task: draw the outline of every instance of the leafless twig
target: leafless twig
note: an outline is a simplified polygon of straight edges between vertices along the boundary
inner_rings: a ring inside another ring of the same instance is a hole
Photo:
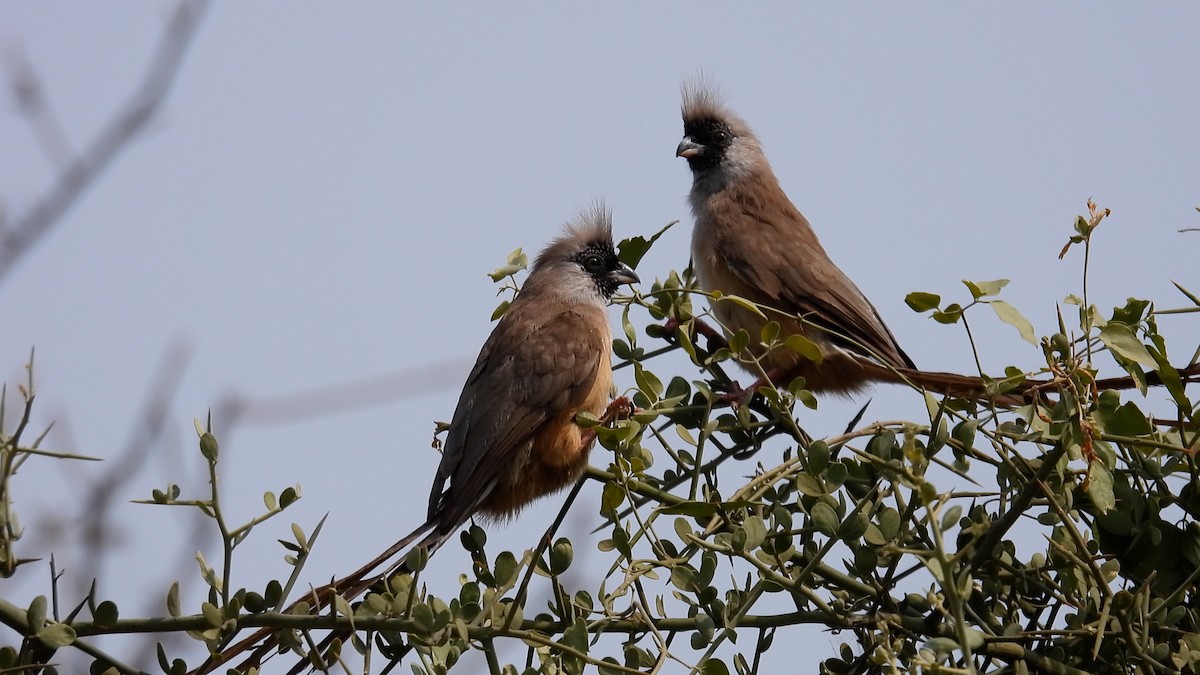
[[[154,116],[164,100],[179,71],[183,58],[208,4],[208,0],[182,0],[173,13],[142,81],[119,114],[106,125],[82,153],[64,162],[71,151],[31,69],[19,70],[13,84],[21,110],[29,116],[42,145],[58,161],[66,164],[50,191],[26,212],[17,216],[11,227],[0,233],[0,281],[12,270],[16,262],[57,223],[83,192]]]
[[[215,407],[214,416],[221,422],[226,438],[234,425],[264,425],[289,423],[314,417],[364,409],[368,407],[456,386],[453,374],[459,372],[465,374],[470,367],[470,361],[453,359],[407,369],[367,379],[329,385],[315,389],[271,398],[228,394]]]

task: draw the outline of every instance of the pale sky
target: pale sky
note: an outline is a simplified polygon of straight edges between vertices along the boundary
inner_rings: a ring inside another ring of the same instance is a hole
[[[602,5],[273,2],[217,4],[207,15],[162,114],[0,284],[0,374],[11,388],[21,382],[29,348],[37,348],[35,428],[56,422],[45,447],[112,459],[130,443],[156,369],[172,343],[189,345],[191,356],[161,440],[138,466],[124,469],[109,518],[122,528],[101,571],[78,558],[74,525],[85,510],[78,498],[113,467],[34,458],[15,479],[16,508],[28,530],[20,555],[58,559],[71,605],[93,572],[126,616],[160,613],[170,581],[185,578],[185,607],[203,599],[191,556],[199,546],[216,560],[215,540],[195,540],[183,511],[128,504],[173,481],[194,497],[206,488],[191,422],[232,395],[264,399],[411,372],[406,385],[391,379],[377,405],[227,431],[218,418],[226,507],[239,522],[260,512],[262,492],[301,483],[304,499],[256,531],[240,552],[237,584],[254,587],[287,574],[276,539],[331,513],[304,582],[319,583],[356,567],[420,522],[438,456],[429,446],[434,420],[449,420],[463,379],[489,329],[496,289],[486,275],[519,245],[532,255],[579,209],[600,196],[613,208],[617,237],[647,234],[680,219],[638,269],[645,285],[687,264],[691,221],[685,200],[691,174],[673,151],[681,135],[678,86],[701,71],[719,83],[728,101],[756,130],[785,189],[815,227],[830,253],[871,299],[914,361],[928,369],[973,372],[973,361],[960,329],[940,326],[906,308],[903,296],[916,289],[969,300],[959,279],[1013,279],[1003,294],[1045,334],[1054,331],[1056,302],[1080,289],[1080,252],[1056,259],[1088,197],[1114,211],[1097,238],[1092,260],[1092,299],[1106,312],[1130,295],[1182,307],[1171,280],[1200,292],[1196,258],[1200,207],[1200,5],[1178,2],[1130,5],[1088,3],[954,4],[646,3],[634,8]],[[108,120],[139,79],[172,3],[156,0],[109,3],[0,1],[0,56],[22,53],[40,75],[71,142],[80,147]],[[0,98],[0,205],[10,219],[30,209],[55,176],[7,89]],[[1039,352],[985,312],[974,319],[985,368],[1038,367]],[[844,638],[798,628],[773,657],[799,672],[811,672]],[[562,501],[548,498],[496,533],[490,550],[531,548]],[[875,392],[869,419],[920,418],[920,396],[886,385]],[[825,401],[801,420],[816,436],[838,432],[860,401]],[[437,595],[453,596],[467,557],[453,541],[427,581]],[[47,589],[47,568],[37,562],[6,583],[5,596],[24,602]],[[1190,357],[1198,322],[1162,321],[1179,363]],[[585,531],[597,523],[597,489],[582,496],[572,525]],[[110,642],[114,654],[135,658],[127,643]],[[698,379],[697,370],[658,373]]]

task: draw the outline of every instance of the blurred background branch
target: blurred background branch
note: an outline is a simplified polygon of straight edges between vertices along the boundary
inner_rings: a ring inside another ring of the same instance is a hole
[[[60,172],[56,182],[46,194],[24,213],[17,215],[11,224],[0,221],[0,283],[11,272],[17,262],[51,229],[112,161],[152,120],[166,98],[179,73],[185,55],[208,5],[208,0],[184,0],[178,4],[169,19],[142,81],[120,111],[79,154],[74,151],[46,93],[34,66],[20,55],[9,55],[8,62],[11,84],[19,110],[28,122],[48,160]]]

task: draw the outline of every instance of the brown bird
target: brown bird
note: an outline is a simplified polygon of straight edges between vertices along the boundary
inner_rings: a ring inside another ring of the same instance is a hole
[[[822,356],[819,363],[785,347],[755,353],[767,375],[739,395],[743,396],[768,383],[786,383],[801,375],[812,392],[852,393],[875,381],[912,383],[937,392],[959,397],[988,399],[1003,406],[1021,405],[1040,390],[1053,388],[1053,380],[1013,382],[1009,392],[995,395],[981,377],[917,370],[869,300],[827,255],[809,223],[784,193],[755,135],[741,118],[731,111],[711,88],[698,83],[684,87],[682,110],[684,134],[675,154],[686,159],[694,177],[689,199],[695,222],[692,243],[693,266],[702,289],[745,298],[763,307],[767,318],[736,303],[717,300],[711,310],[729,332],[745,329],[755,341],[768,321],[779,321],[782,336],[801,334],[818,347]],[[1139,384],[1130,376],[1095,381],[1098,390],[1131,388]],[[1176,371],[1181,380],[1192,381],[1200,375],[1200,363]],[[1163,384],[1157,372],[1145,375],[1148,385]],[[753,375],[759,372],[748,363],[742,363]]]
[[[433,550],[477,511],[495,519],[511,516],[528,503],[574,482],[586,466],[590,444],[574,417],[581,411],[600,417],[612,396],[611,331],[604,308],[621,285],[639,282],[636,273],[618,260],[612,241],[610,213],[598,205],[567,227],[566,234],[541,251],[522,289],[484,345],[459,398],[430,495],[427,523],[421,527],[431,531],[421,544]]]
[[[823,357],[819,363],[785,347],[756,354],[772,381],[783,382],[802,375],[809,390],[849,394],[876,380],[901,381],[892,369],[915,369],[874,307],[852,281],[830,259],[808,222],[783,192],[759,142],[746,123],[726,107],[711,89],[695,84],[685,88],[682,109],[684,137],[675,154],[686,159],[694,177],[689,200],[695,221],[692,242],[692,261],[701,288],[741,297],[770,308],[766,318],[734,302],[718,301],[712,305],[714,315],[731,333],[745,328],[756,341],[768,319],[780,322],[782,335],[800,334],[817,345]]]
[[[431,488],[426,522],[363,568],[323,589],[322,602],[328,602],[332,591],[350,600],[384,578],[404,569],[402,561],[379,573],[378,567],[415,542],[432,554],[474,514],[500,520],[514,515],[524,506],[577,480],[586,466],[594,435],[575,423],[577,413],[586,412],[600,418],[612,396],[611,333],[605,307],[620,286],[640,281],[632,269],[619,261],[612,240],[610,212],[598,204],[567,226],[565,233],[540,252],[522,288],[484,344],[462,391],[445,440],[443,455]],[[264,630],[225,651],[211,666],[224,662],[269,637]],[[275,645],[273,639],[256,649],[249,662],[257,662]]]

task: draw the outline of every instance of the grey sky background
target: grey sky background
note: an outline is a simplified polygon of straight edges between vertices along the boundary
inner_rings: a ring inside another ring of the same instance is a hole
[[[518,245],[533,254],[579,209],[601,196],[613,207],[617,237],[651,233],[680,218],[638,269],[645,285],[688,263],[690,174],[673,152],[680,137],[679,85],[703,70],[759,135],[785,189],[817,230],[831,255],[870,297],[916,363],[931,370],[974,371],[962,330],[938,325],[906,308],[904,294],[918,289],[969,300],[959,279],[1013,279],[1003,294],[1045,334],[1055,330],[1055,303],[1080,289],[1081,251],[1055,259],[1089,197],[1112,210],[1093,251],[1091,299],[1105,311],[1134,295],[1181,307],[1170,280],[1200,291],[1195,264],[1200,234],[1176,232],[1199,224],[1200,4],[1010,4],[1003,13],[981,4],[830,5],[697,3],[557,5],[261,2],[215,4],[208,13],[161,116],[0,285],[0,376],[19,384],[30,346],[37,348],[35,427],[57,422],[46,447],[113,458],[128,444],[152,379],[170,344],[188,344],[191,356],[162,440],[121,485],[111,518],[123,527],[100,573],[100,594],[118,601],[126,615],[160,611],[170,581],[185,575],[185,606],[203,599],[191,556],[199,545],[215,560],[215,540],[197,540],[182,511],[128,504],[173,481],[202,496],[204,474],[191,421],[234,394],[260,400],[409,372],[409,382],[385,379],[380,403],[346,412],[224,430],[219,419],[226,507],[238,523],[259,512],[262,492],[301,483],[304,500],[254,533],[238,561],[237,584],[253,588],[287,574],[277,542],[294,520],[308,529],[328,510],[331,515],[304,579],[315,584],[356,567],[420,522],[438,455],[429,448],[434,420],[449,420],[463,379],[489,329],[496,288],[486,276]],[[158,0],[106,4],[0,1],[0,52],[24,54],[37,71],[72,142],[81,146],[111,116],[139,79],[172,5]],[[78,499],[107,467],[34,459],[15,480],[16,507],[29,529],[19,553],[57,559],[77,593],[97,570],[72,554],[77,541],[52,537],[82,516]],[[55,177],[7,92],[0,99],[0,202],[9,218],[29,208]],[[1037,368],[1040,354],[984,309],[974,320],[985,369]],[[555,497],[494,532],[493,551],[531,547],[562,501]],[[777,647],[782,662],[806,673],[842,640],[812,629]],[[875,391],[869,419],[920,418],[921,397],[897,386]],[[816,436],[837,432],[862,401],[827,400],[801,420]],[[467,556],[452,543],[428,580],[438,595],[453,595]],[[1172,318],[1162,324],[1180,362],[1189,358],[1198,322]],[[46,592],[48,572],[39,563],[5,582],[20,599]],[[594,526],[598,491],[589,490],[577,505],[573,528]]]

